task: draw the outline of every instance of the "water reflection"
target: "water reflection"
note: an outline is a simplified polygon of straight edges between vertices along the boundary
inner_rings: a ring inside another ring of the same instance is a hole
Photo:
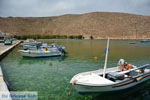
[[[66,96],[70,89],[70,85],[69,82],[72,77],[76,74],[82,72],[94,70],[101,68],[103,68],[104,61],[105,57],[105,52],[104,52],[106,45],[106,40],[45,40],[45,42],[51,43],[55,43],[59,45],[64,45],[69,53],[67,57],[32,58],[23,58],[18,52],[18,50],[22,49],[21,47],[15,48],[2,62],[2,66],[4,74],[10,85],[12,87],[11,90],[24,91],[38,91],[39,100],[113,100],[111,99],[118,100],[149,100],[149,89],[150,91],[149,86],[145,86],[148,84],[140,85],[128,90],[110,94],[90,95],[80,95],[73,89],[71,96],[67,97]],[[108,67],[112,67],[117,65],[117,63],[120,58],[124,58],[127,62],[135,65],[138,66],[148,63],[150,63],[150,54],[149,52],[150,48],[150,44],[143,43],[143,44],[138,41],[124,40],[111,40],[110,43],[110,48],[108,60]],[[97,62],[93,59],[96,55],[99,59]],[[131,43],[137,43],[135,44],[129,44]]]
[[[95,97],[94,95],[92,100],[113,100],[111,99],[118,100],[149,100],[150,98],[150,80],[149,80],[145,82],[136,86],[132,87],[132,88],[121,91],[109,93],[106,93],[98,95],[98,93]]]
[[[61,62],[65,60],[68,56],[59,56],[55,57],[51,57],[41,58],[36,58],[22,57],[22,58],[19,62],[20,65],[25,64],[44,64],[51,63],[48,65],[52,65],[52,62],[56,61]]]

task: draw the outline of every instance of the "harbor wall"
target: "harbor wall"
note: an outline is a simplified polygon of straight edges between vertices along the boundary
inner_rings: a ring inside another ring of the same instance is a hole
[[[12,45],[8,46],[5,47],[5,45],[1,45],[0,49],[1,47],[0,52],[0,61],[8,54],[9,54],[12,49],[13,51],[13,47],[14,48],[19,44],[20,44],[21,41],[17,41],[19,40],[15,41]],[[10,94],[9,90],[5,81],[5,78],[4,78],[1,66],[0,64],[0,94],[1,98],[0,99],[3,99],[2,95],[5,94]],[[9,100],[13,100],[10,98],[6,99]]]

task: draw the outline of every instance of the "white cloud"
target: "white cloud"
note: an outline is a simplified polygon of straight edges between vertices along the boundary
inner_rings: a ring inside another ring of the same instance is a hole
[[[119,12],[132,13],[137,14],[150,15],[150,0],[0,0],[0,16],[28,16],[26,17],[33,16],[53,16],[65,14],[74,14],[91,12],[98,11]]]

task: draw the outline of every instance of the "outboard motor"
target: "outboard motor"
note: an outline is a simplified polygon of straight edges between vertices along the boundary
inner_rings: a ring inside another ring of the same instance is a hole
[[[62,53],[65,54],[69,54],[65,51],[65,47],[63,46],[61,47],[60,48]]]

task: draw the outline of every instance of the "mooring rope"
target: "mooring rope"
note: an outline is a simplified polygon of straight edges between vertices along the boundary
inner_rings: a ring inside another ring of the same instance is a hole
[[[74,86],[77,80],[74,80],[72,83],[69,93],[68,92],[67,96],[70,96],[73,88],[74,88]]]

